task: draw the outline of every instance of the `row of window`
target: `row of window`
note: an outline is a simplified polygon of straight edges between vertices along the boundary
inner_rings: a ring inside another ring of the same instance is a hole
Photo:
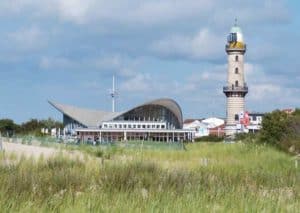
[[[258,116],[249,116],[250,121],[261,121],[262,119],[262,117]],[[239,119],[239,115],[237,114],[235,114],[235,121],[238,121]]]
[[[115,129],[165,129],[166,127],[166,125],[162,124],[163,125],[159,124],[155,124],[157,125],[151,124],[153,125],[147,124],[103,124],[102,128]]]
[[[235,81],[235,84],[232,84],[232,89],[234,89],[234,87],[238,87],[239,85],[238,81]]]
[[[238,68],[235,68],[235,74],[238,74],[239,73]],[[235,56],[235,61],[237,62],[239,59],[238,55]]]

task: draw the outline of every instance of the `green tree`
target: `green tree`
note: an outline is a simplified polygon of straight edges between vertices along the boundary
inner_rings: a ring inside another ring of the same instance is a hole
[[[53,120],[55,119],[49,118],[45,120],[40,120],[40,126],[41,124],[42,128],[46,128],[50,129],[55,128],[63,128],[63,124],[60,122]]]
[[[21,124],[21,127],[22,133],[33,133],[37,131],[37,130],[40,131],[41,127],[41,126],[40,122],[36,119],[32,119],[26,122]]]
[[[7,136],[11,136],[17,132],[18,132],[19,128],[20,128],[19,125],[15,124],[13,120],[9,119],[1,119],[0,122],[0,131],[2,135]]]
[[[294,116],[300,116],[300,108],[296,108],[294,112],[293,113]]]
[[[44,128],[50,129],[55,128],[63,128],[63,124],[60,122],[53,120],[55,119],[49,118],[48,119],[40,120],[36,119],[32,119],[24,123],[22,123],[21,128],[21,133],[24,134],[32,134],[40,136],[42,136],[41,129]]]
[[[287,132],[288,114],[284,112],[277,110],[271,113],[267,113],[264,117],[262,123],[262,128],[260,132],[260,140],[262,143],[266,143],[275,145],[278,144],[283,135]]]
[[[271,113],[266,114],[262,122],[262,128],[259,134],[259,140],[261,143],[265,143],[273,145],[285,151],[296,153],[300,153],[300,110],[296,109],[294,113],[290,114],[277,110]]]

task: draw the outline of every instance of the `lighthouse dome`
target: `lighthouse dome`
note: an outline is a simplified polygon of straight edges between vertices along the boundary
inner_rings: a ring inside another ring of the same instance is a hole
[[[241,28],[237,26],[234,26],[232,27],[230,32],[233,33],[242,33],[242,32]]]
[[[235,25],[235,26],[232,27],[230,33],[235,33],[237,36],[237,42],[239,42],[243,43],[244,41],[243,40],[243,36],[241,28]]]

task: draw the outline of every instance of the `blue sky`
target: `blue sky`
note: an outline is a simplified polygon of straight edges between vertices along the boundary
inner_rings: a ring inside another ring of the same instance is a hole
[[[185,118],[214,116],[225,117],[226,98],[222,93],[222,86],[226,84],[227,60],[224,48],[227,35],[236,17],[243,31],[247,48],[245,69],[247,82],[250,90],[245,100],[248,111],[266,112],[279,108],[300,107],[300,61],[298,56],[300,47],[300,1],[266,0],[239,1],[235,0],[222,1],[218,0],[166,0],[162,1],[118,0],[107,1],[101,0],[45,0],[41,1],[31,0],[1,0],[0,5],[0,96],[0,118],[11,118],[20,123],[32,118],[43,118],[52,117],[60,120],[62,115],[48,104],[47,100],[88,108],[107,110],[111,110],[111,101],[108,93],[111,86],[112,74],[116,75],[117,87],[119,95],[117,99],[117,111],[125,110],[132,106],[157,98],[166,97],[175,99],[181,106]]]

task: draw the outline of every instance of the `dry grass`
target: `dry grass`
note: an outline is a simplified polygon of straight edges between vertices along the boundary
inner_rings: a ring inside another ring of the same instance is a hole
[[[73,212],[157,212],[222,212],[226,211],[235,212],[297,212],[300,208],[300,171],[288,155],[269,147],[243,144],[217,144],[201,143],[187,145],[186,150],[150,150],[118,148],[80,147],[76,151],[84,150],[85,159],[70,158],[61,154],[48,158],[40,158],[36,160],[26,157],[18,159],[6,154],[0,154],[0,204],[2,212],[39,212],[44,211]],[[2,163],[9,160],[15,160],[14,164]],[[96,157],[98,152],[102,153],[100,157]],[[86,149],[91,149],[87,153]]]

